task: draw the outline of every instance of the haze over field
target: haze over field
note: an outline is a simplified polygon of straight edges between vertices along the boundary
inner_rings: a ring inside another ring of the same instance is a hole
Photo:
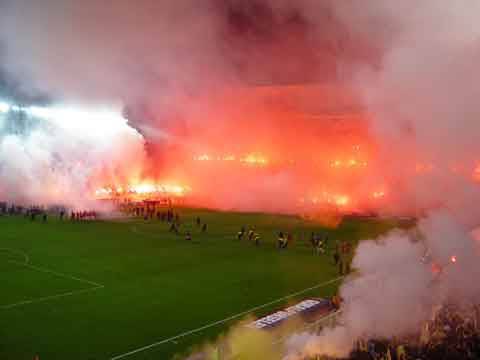
[[[291,341],[291,356],[307,353],[348,354],[355,339],[365,335],[384,337],[408,334],[430,316],[433,306],[447,301],[462,304],[479,301],[480,287],[464,279],[475,279],[480,271],[470,230],[479,225],[480,178],[479,61],[480,2],[429,0],[417,1],[377,0],[350,2],[304,0],[154,1],[4,0],[0,5],[0,61],[4,98],[0,110],[0,198],[25,203],[63,203],[75,206],[92,201],[98,188],[108,194],[127,188],[149,189],[162,182],[182,196],[188,193],[192,204],[224,209],[282,212],[361,211],[422,216],[419,226],[426,243],[413,242],[410,235],[394,232],[378,242],[364,242],[359,248],[353,264],[361,276],[343,285],[341,293],[345,300],[343,318],[345,326],[317,337],[301,334]],[[448,269],[438,280],[428,266],[420,262],[427,245],[434,261]],[[371,294],[383,293],[379,302]],[[449,264],[452,256],[459,258],[455,264]],[[23,110],[12,107],[22,103]]]

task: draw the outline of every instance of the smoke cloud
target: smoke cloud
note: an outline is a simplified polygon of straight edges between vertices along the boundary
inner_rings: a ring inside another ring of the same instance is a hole
[[[374,47],[382,49],[379,66],[359,66],[351,79],[361,93],[370,114],[370,128],[385,157],[385,173],[401,193],[395,206],[421,210],[425,216],[418,226],[423,236],[423,241],[414,241],[406,234],[394,232],[379,240],[363,242],[357,250],[352,266],[359,272],[341,287],[340,294],[345,300],[338,328],[324,330],[318,337],[299,333],[289,342],[291,358],[322,353],[338,356],[347,356],[353,348],[354,341],[361,338],[390,338],[397,336],[418,335],[423,322],[430,318],[436,305],[453,304],[461,307],[480,302],[480,288],[470,281],[477,276],[480,270],[474,240],[468,231],[480,221],[476,205],[480,189],[466,177],[458,176],[467,165],[478,161],[479,146],[476,137],[480,130],[477,118],[478,106],[473,94],[478,90],[477,72],[472,65],[478,55],[478,37],[480,30],[476,14],[476,5],[462,1],[454,3],[431,1],[415,2],[372,1],[363,3],[356,13],[350,6],[343,3],[335,8],[338,14],[352,30],[356,29],[375,41],[380,40]],[[424,164],[420,168],[421,176],[412,176],[404,167],[410,160]],[[420,260],[426,251],[433,262],[443,269],[440,274],[433,274],[430,261],[425,265]],[[375,38],[374,32],[383,34],[383,39]]]
[[[97,178],[110,181],[134,175],[141,176],[145,155],[143,146],[144,142],[140,134],[128,126],[118,111],[107,109],[100,111],[89,111],[84,108],[66,107],[30,107],[23,109],[18,109],[0,114],[0,171],[2,178],[0,185],[0,194],[4,200],[30,205],[39,205],[48,204],[98,207],[91,200],[92,189],[88,185]]]
[[[389,337],[415,332],[437,303],[478,302],[479,288],[468,281],[479,273],[469,231],[480,223],[478,178],[480,124],[478,120],[480,72],[476,68],[479,59],[480,3],[468,1],[416,1],[374,0],[358,2],[299,0],[200,1],[182,0],[173,2],[139,1],[7,0],[1,4],[0,25],[1,62],[4,72],[17,80],[23,93],[46,93],[60,102],[81,101],[93,106],[123,104],[129,123],[120,118],[112,123],[77,118],[72,128],[66,115],[61,121],[31,127],[22,135],[11,135],[4,125],[0,139],[0,191],[20,197],[43,199],[60,190],[63,195],[84,190],[91,181],[121,184],[134,177],[169,178],[191,184],[197,204],[232,209],[300,212],[319,202],[350,210],[373,210],[383,213],[419,215],[424,241],[413,241],[409,235],[395,232],[380,240],[361,243],[353,263],[359,274],[340,289],[345,301],[341,326],[316,337],[301,334],[290,342],[292,354],[325,352],[342,356],[348,353],[357,336]],[[419,262],[426,250],[447,270],[435,279],[428,265]],[[453,267],[447,260],[454,254],[459,260]],[[142,157],[145,139],[148,158]]]
[[[0,42],[3,46],[2,63],[5,72],[16,79],[25,93],[47,93],[54,99],[64,102],[80,100],[95,105],[124,104],[130,125],[139,130],[146,139],[149,156],[144,176],[150,179],[170,178],[187,183],[195,190],[197,204],[246,210],[295,211],[301,197],[311,198],[327,192],[326,199],[335,198],[352,189],[351,180],[345,181],[339,176],[326,176],[334,144],[339,153],[346,153],[366,131],[355,131],[364,124],[355,95],[350,90],[328,85],[336,78],[337,71],[334,53],[339,39],[332,37],[336,24],[327,3],[320,5],[324,31],[316,31],[316,25],[306,18],[302,8],[288,2],[242,1],[213,1],[202,2],[183,0],[173,3],[144,0],[133,3],[129,1],[69,1],[49,0],[41,3],[28,1],[7,1],[2,5]],[[238,167],[213,166],[201,168],[190,163],[193,158],[206,152],[223,157],[233,154],[237,159],[259,153],[270,160],[267,171]],[[379,185],[369,178],[362,182],[359,197],[370,196],[370,187]],[[306,161],[313,153],[323,168],[317,169]],[[310,179],[321,176],[327,183],[326,190]],[[342,140],[341,132],[353,132],[350,141]],[[218,182],[229,185],[225,192],[218,191]],[[217,185],[211,183],[212,177],[218,179]],[[326,141],[317,141],[319,133]],[[285,165],[295,161],[295,167]],[[316,81],[316,86],[305,85]]]
[[[288,342],[288,359],[295,359],[320,354],[342,357],[348,356],[357,339],[388,339],[405,336],[418,336],[424,323],[432,318],[435,309],[444,304],[456,305],[462,309],[479,302],[480,288],[470,281],[480,273],[478,262],[478,254],[473,238],[448,214],[442,212],[432,214],[418,225],[424,238],[422,242],[407,233],[395,232],[379,239],[362,242],[358,248],[353,264],[358,273],[341,287],[340,295],[345,299],[337,328],[323,330],[318,336],[305,333],[294,335]],[[442,273],[432,272],[432,263],[420,261],[427,251],[436,264],[442,268]],[[455,256],[456,262],[451,261],[451,256]]]

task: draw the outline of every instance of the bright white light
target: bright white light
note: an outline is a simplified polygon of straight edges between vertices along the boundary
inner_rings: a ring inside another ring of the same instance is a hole
[[[124,118],[120,110],[100,108],[90,108],[66,106],[53,106],[49,107],[37,106],[30,106],[24,110],[30,115],[44,119],[51,122],[64,129],[81,135],[85,134],[93,136],[105,138],[107,134],[112,135],[124,131],[128,128],[127,119]]]
[[[104,131],[110,133],[114,130],[124,130],[127,123],[127,119],[125,119],[119,109],[105,108],[90,108],[74,106],[63,106],[58,105],[50,106],[32,106],[20,108],[19,106],[10,104],[4,101],[0,101],[0,113],[6,113],[12,111],[18,111],[23,110],[29,115],[50,121],[64,128],[72,131],[89,132],[93,130],[97,133]]]
[[[2,102],[0,102],[0,113],[6,113],[10,111],[11,107],[8,103]]]
[[[35,105],[23,107],[10,104],[4,100],[0,99],[0,114],[19,111],[35,118],[42,119],[46,122],[50,123],[59,129],[64,131],[63,136],[75,136],[75,138],[82,137],[94,141],[102,140],[106,145],[110,141],[126,134],[133,135],[140,139],[141,135],[128,125],[128,121],[122,114],[121,108],[115,106],[111,107],[98,107],[57,104],[59,105],[39,106]]]
[[[75,121],[79,120],[102,121],[117,121],[123,118],[120,113],[112,110],[106,110],[102,109],[96,110],[68,107],[43,107],[33,106],[27,108],[27,112],[35,116],[51,119],[61,119]]]

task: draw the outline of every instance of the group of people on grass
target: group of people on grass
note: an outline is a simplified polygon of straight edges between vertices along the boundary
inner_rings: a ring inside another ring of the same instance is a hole
[[[195,223],[198,229],[200,229],[201,234],[202,233],[206,233],[207,231],[207,223],[202,223],[201,219],[200,217],[196,217]],[[188,241],[192,241],[192,232],[190,231],[186,231],[185,239]]]
[[[338,267],[340,275],[347,275],[350,271],[350,263],[352,252],[352,246],[350,242],[346,241],[341,242],[337,241],[333,251],[333,262]],[[323,255],[329,253],[329,235],[326,233],[318,233],[312,232],[310,238],[310,244],[315,255]],[[261,237],[254,226],[248,229],[243,225],[237,233],[236,238],[239,242],[245,239],[257,246],[260,246]],[[294,234],[290,232],[279,231],[277,235],[276,246],[279,250],[284,250],[293,245],[295,240]],[[298,237],[299,240],[304,239],[303,232]]]
[[[261,241],[261,237],[259,233],[257,232],[255,227],[254,227],[249,228],[248,233],[245,227],[246,226],[242,226],[240,230],[237,234],[237,240],[241,241],[245,239],[259,247]]]
[[[173,206],[169,202],[168,206],[159,204],[141,203],[130,204],[122,205],[122,210],[126,213],[133,216],[141,218],[146,221],[156,220],[168,224],[168,231],[177,235],[184,235],[186,241],[192,241],[194,231],[190,226],[186,226],[179,212],[174,210]],[[194,220],[194,226],[198,229],[200,233],[206,233],[208,228],[207,223],[203,221],[198,215]]]
[[[70,220],[73,221],[82,221],[97,220],[98,216],[96,211],[87,211],[83,210],[85,211],[72,211],[70,215]],[[60,214],[60,218],[62,221],[65,216],[65,212],[61,212]]]
[[[97,212],[84,210],[72,211],[68,214],[66,209],[62,207],[48,212],[44,207],[36,206],[24,207],[0,202],[0,215],[8,215],[23,214],[34,222],[37,218],[41,218],[43,222],[47,222],[48,214],[57,214],[61,221],[68,218],[72,221],[83,221],[96,220],[98,216]],[[147,221],[155,219],[168,224],[170,232],[181,235],[181,231],[182,223],[180,213],[175,211],[172,207],[167,207],[169,208],[140,204],[130,205],[125,211],[133,216],[140,217]],[[338,266],[340,275],[344,275],[350,273],[350,265],[351,243],[344,241],[341,243],[337,242],[333,251],[333,260],[335,265]],[[329,254],[329,237],[327,233],[320,233],[312,232],[310,236],[310,243],[312,250],[315,255],[322,255]],[[277,233],[276,246],[279,250],[286,250],[294,244],[296,237],[299,241],[307,240],[303,231],[295,237],[293,233],[289,231],[285,232],[281,230]],[[256,246],[260,246],[262,242],[262,235],[257,231],[255,226],[247,227],[242,225],[241,230],[237,232],[236,239],[240,241],[246,240]],[[203,222],[198,215],[194,220],[194,225],[198,228],[201,233],[206,233],[208,227],[206,222]],[[185,229],[183,233],[187,242],[192,240],[193,229]]]
[[[8,204],[4,202],[0,202],[0,215],[22,215],[32,221],[36,221],[39,218],[43,222],[47,222],[49,216],[57,216],[62,221],[68,218],[72,221],[85,221],[98,219],[98,215],[96,211],[90,210],[72,210],[68,215],[67,209],[62,206],[54,206],[48,207],[36,205],[24,206],[13,204]]]
[[[157,218],[162,222],[166,222],[169,226],[169,232],[174,233],[177,235],[180,235],[180,229],[183,224],[179,213],[174,211],[171,207],[167,211],[157,212]],[[201,218],[197,216],[195,220],[195,224],[201,233],[206,233],[208,227],[206,222],[202,222]],[[185,240],[192,241],[192,231],[187,229],[185,232]]]

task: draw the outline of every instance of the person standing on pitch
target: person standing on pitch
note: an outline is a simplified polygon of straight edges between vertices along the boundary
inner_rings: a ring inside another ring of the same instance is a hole
[[[255,243],[256,246],[259,246],[260,244],[261,237],[260,236],[258,233],[255,233],[253,239]]]
[[[243,225],[241,229],[237,234],[237,240],[241,241],[242,239],[243,241],[243,237],[245,234],[245,228]]]
[[[255,233],[255,227],[252,227],[248,232],[248,240],[251,241],[252,241],[253,237]]]
[[[172,222],[170,226],[169,232],[173,232],[178,235],[179,233],[178,228],[175,222]]]
[[[285,241],[285,239],[284,235],[282,231],[280,231],[278,235],[277,242],[278,248],[281,249],[282,249]]]

